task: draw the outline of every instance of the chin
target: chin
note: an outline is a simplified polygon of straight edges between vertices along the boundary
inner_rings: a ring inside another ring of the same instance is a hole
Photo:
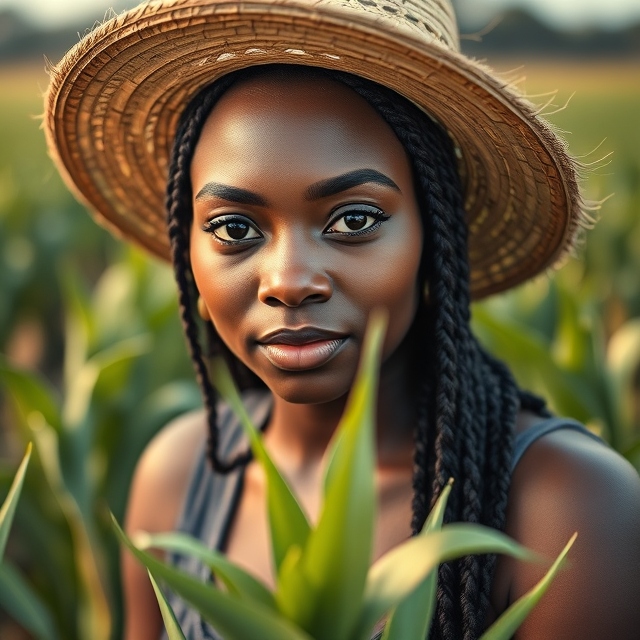
[[[346,376],[344,371],[338,373],[334,371],[323,373],[313,370],[303,372],[290,373],[284,372],[276,379],[265,380],[271,392],[285,401],[294,404],[320,404],[329,403],[348,397],[355,375],[355,370],[351,376]]]

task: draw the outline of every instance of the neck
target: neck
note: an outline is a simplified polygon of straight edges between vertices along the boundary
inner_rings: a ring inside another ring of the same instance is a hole
[[[265,442],[278,464],[295,472],[316,469],[321,463],[326,450],[344,412],[347,402],[347,396],[323,404],[292,404],[276,396],[268,430],[265,437]],[[416,376],[412,375],[406,348],[402,347],[382,365],[381,371],[376,414],[376,431],[378,466],[384,468],[412,465],[413,453],[413,435],[416,422]]]

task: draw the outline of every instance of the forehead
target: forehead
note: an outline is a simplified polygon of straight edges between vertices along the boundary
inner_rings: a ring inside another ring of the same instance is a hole
[[[401,163],[406,171],[408,161],[404,149],[390,127],[367,101],[342,83],[319,75],[298,73],[284,77],[268,72],[258,77],[238,82],[223,95],[207,119],[197,146],[192,166],[192,181],[199,182],[202,164],[207,164],[207,172],[217,168],[222,171],[237,163],[259,164],[266,171],[286,165],[289,172],[294,167],[304,166],[335,173],[352,168],[354,164],[382,169]]]

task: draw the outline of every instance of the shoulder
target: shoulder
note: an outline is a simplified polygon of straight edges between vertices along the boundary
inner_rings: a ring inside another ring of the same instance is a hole
[[[152,440],[143,453],[136,468],[130,492],[125,523],[125,528],[130,535],[140,530],[156,533],[172,530],[176,522],[198,452],[205,445],[206,433],[206,423],[204,410],[183,415],[166,425]],[[125,553],[122,557],[122,573],[125,615],[123,637],[129,640],[152,640],[159,637],[162,627],[161,618],[154,593],[144,568],[134,560],[131,554]]]
[[[514,471],[507,512],[506,532],[526,546],[549,558],[555,558],[575,531],[578,537],[569,555],[570,562],[557,578],[549,591],[516,635],[522,640],[541,637],[566,638],[636,638],[640,622],[640,610],[633,601],[640,590],[640,479],[634,468],[615,451],[580,432],[569,430],[558,430],[534,442],[527,451]],[[507,561],[501,563],[502,579],[508,583],[508,600],[513,601],[533,586],[545,571],[545,566]]]
[[[182,501],[198,455],[206,445],[207,430],[205,412],[200,410],[185,414],[168,423],[149,443],[138,461],[130,492],[127,522],[127,529],[144,529],[148,531],[167,531],[173,528],[177,519]]]

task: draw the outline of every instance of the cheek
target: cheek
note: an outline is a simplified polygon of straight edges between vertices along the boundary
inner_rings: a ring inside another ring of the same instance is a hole
[[[240,334],[237,330],[251,303],[253,282],[250,270],[242,265],[236,265],[231,274],[229,258],[223,259],[210,248],[211,239],[203,236],[197,231],[192,231],[190,256],[193,275],[197,289],[209,309],[211,320],[218,334],[231,350],[236,354],[238,347],[234,341]]]
[[[385,247],[384,251],[376,253],[375,260],[370,261],[362,288],[363,300],[369,311],[377,307],[384,307],[389,312],[389,322],[382,356],[386,358],[397,348],[407,334],[416,314],[420,295],[419,276],[423,242],[422,237],[422,227],[417,216],[398,237],[397,241]]]

